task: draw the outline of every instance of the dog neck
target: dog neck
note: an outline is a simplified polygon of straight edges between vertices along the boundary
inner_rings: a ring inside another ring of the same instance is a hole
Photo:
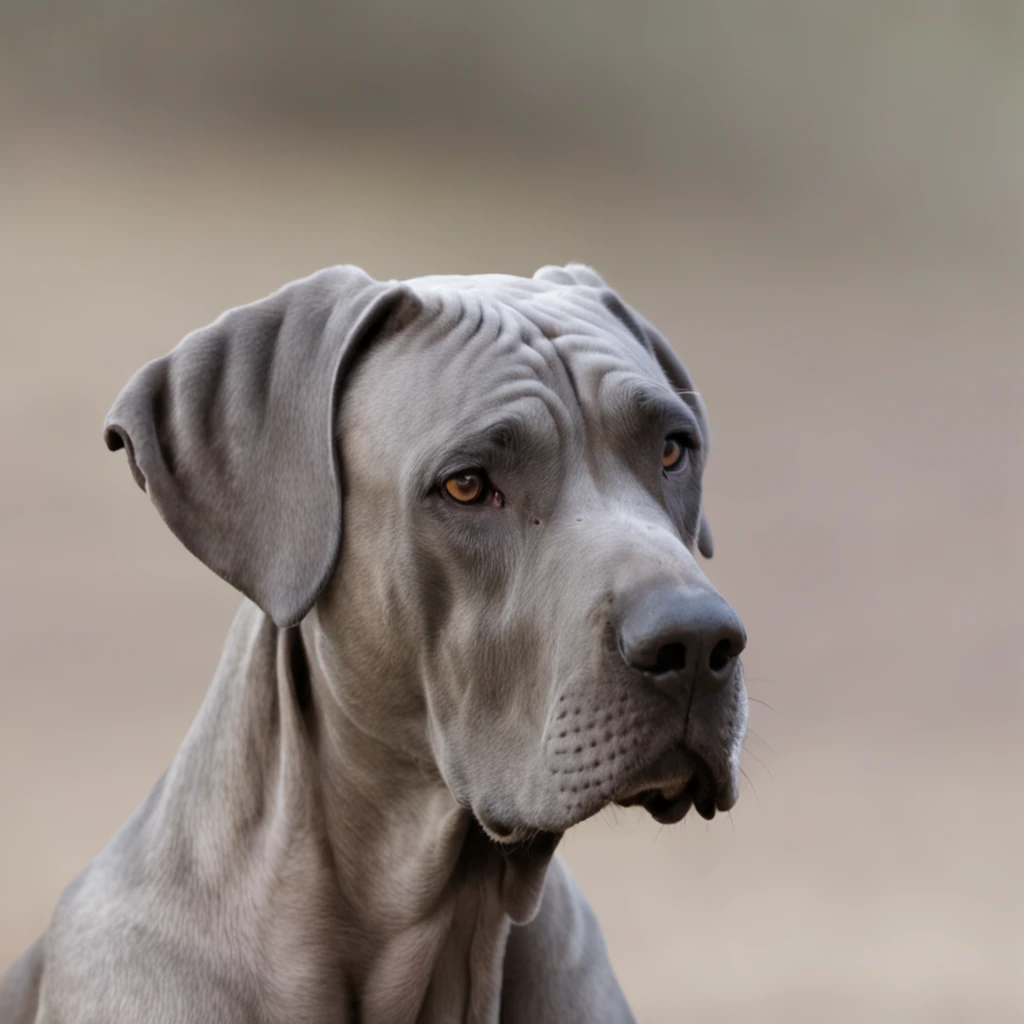
[[[457,803],[433,762],[403,745],[399,720],[394,723],[398,737],[375,735],[360,726],[336,697],[356,680],[328,677],[331,671],[317,653],[316,632],[320,627],[313,615],[292,637],[291,676],[294,693],[310,697],[304,712],[309,742],[315,753],[325,831],[333,856],[348,935],[355,927],[361,940],[347,959],[367,1020],[497,1018],[503,954],[510,926],[530,920],[539,905],[546,872],[559,837],[539,837],[527,848],[500,846],[486,835],[469,810]],[[309,673],[309,687],[301,683],[303,668]]]
[[[261,999],[290,1020],[321,1019],[337,1018],[339,1005],[351,1011],[342,1021],[497,1020],[505,944],[511,924],[527,921],[536,911],[558,836],[541,836],[528,848],[500,847],[485,835],[469,811],[458,805],[440,777],[359,728],[328,695],[345,681],[325,679],[299,628],[279,630],[255,607],[246,603],[235,621],[212,689],[157,797],[159,825],[148,830],[178,851],[187,846],[190,867],[233,908],[234,927],[250,930]]]

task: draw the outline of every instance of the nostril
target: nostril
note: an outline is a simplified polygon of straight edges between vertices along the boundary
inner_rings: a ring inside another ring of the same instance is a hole
[[[709,659],[709,666],[712,672],[719,672],[727,666],[733,658],[732,647],[732,642],[728,639],[721,639],[712,649]]]
[[[656,662],[652,670],[655,674],[660,674],[675,671],[681,671],[685,668],[687,651],[684,643],[667,643],[660,648]]]
[[[746,638],[742,623],[722,597],[712,590],[679,586],[648,589],[636,599],[627,603],[618,631],[618,652],[628,667],[646,674],[661,688],[684,692],[705,679],[718,687],[730,678],[738,657],[744,649]]]

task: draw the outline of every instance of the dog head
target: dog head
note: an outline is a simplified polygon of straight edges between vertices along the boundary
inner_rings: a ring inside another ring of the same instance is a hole
[[[223,317],[138,373],[107,418],[107,445],[126,448],[136,477],[185,546],[257,603],[282,628],[307,620],[338,704],[363,729],[435,771],[495,840],[513,842],[538,831],[558,833],[612,802],[641,804],[662,822],[678,821],[693,805],[705,818],[734,804],[747,705],[739,656],[746,640],[741,622],[696,564],[695,549],[710,557],[712,544],[700,486],[710,441],[704,404],[669,344],[587,267],[540,270],[532,279],[495,275],[379,283],[354,268],[332,267]]]

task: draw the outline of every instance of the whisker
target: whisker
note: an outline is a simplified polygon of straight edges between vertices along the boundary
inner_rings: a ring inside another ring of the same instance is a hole
[[[752,728],[748,727],[747,734],[755,738],[765,746],[770,753],[774,754],[774,751],[770,744],[758,733]]]
[[[761,699],[748,695],[748,701],[757,704],[762,705],[775,714],[778,715],[779,713],[771,704]]]
[[[727,814],[733,833],[736,831],[735,827],[735,823],[730,810]]]
[[[744,680],[761,684],[765,684],[774,686],[778,685],[776,681],[763,677],[750,675],[744,671]]]
[[[760,800],[755,786],[749,776],[741,766],[739,766],[739,770],[750,786],[759,805],[760,805]]]
[[[602,821],[612,832],[617,834],[619,823],[616,811],[615,805],[607,805],[602,811],[600,816]],[[610,810],[612,819],[610,822],[608,814]]]
[[[753,753],[744,743],[743,750],[761,765],[767,773],[770,779],[772,779],[772,775],[771,771],[762,759]]]

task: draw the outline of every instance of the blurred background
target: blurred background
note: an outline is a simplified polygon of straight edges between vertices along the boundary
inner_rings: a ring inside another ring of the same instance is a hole
[[[531,272],[544,263],[589,262],[673,340],[709,404],[716,441],[706,487],[718,551],[707,571],[746,620],[752,715],[743,796],[730,816],[661,829],[637,811],[608,811],[570,833],[563,852],[597,909],[620,978],[641,1022],[995,1022],[1024,1020],[1024,846],[1022,777],[1024,568],[1024,5],[1010,1],[694,3],[664,0],[263,1],[0,0],[0,814],[0,970],[45,927],[60,890],[108,840],[172,758],[202,699],[239,597],[177,544],[100,435],[105,412],[134,369],[222,311],[329,263],[356,262],[381,279],[439,272]]]

